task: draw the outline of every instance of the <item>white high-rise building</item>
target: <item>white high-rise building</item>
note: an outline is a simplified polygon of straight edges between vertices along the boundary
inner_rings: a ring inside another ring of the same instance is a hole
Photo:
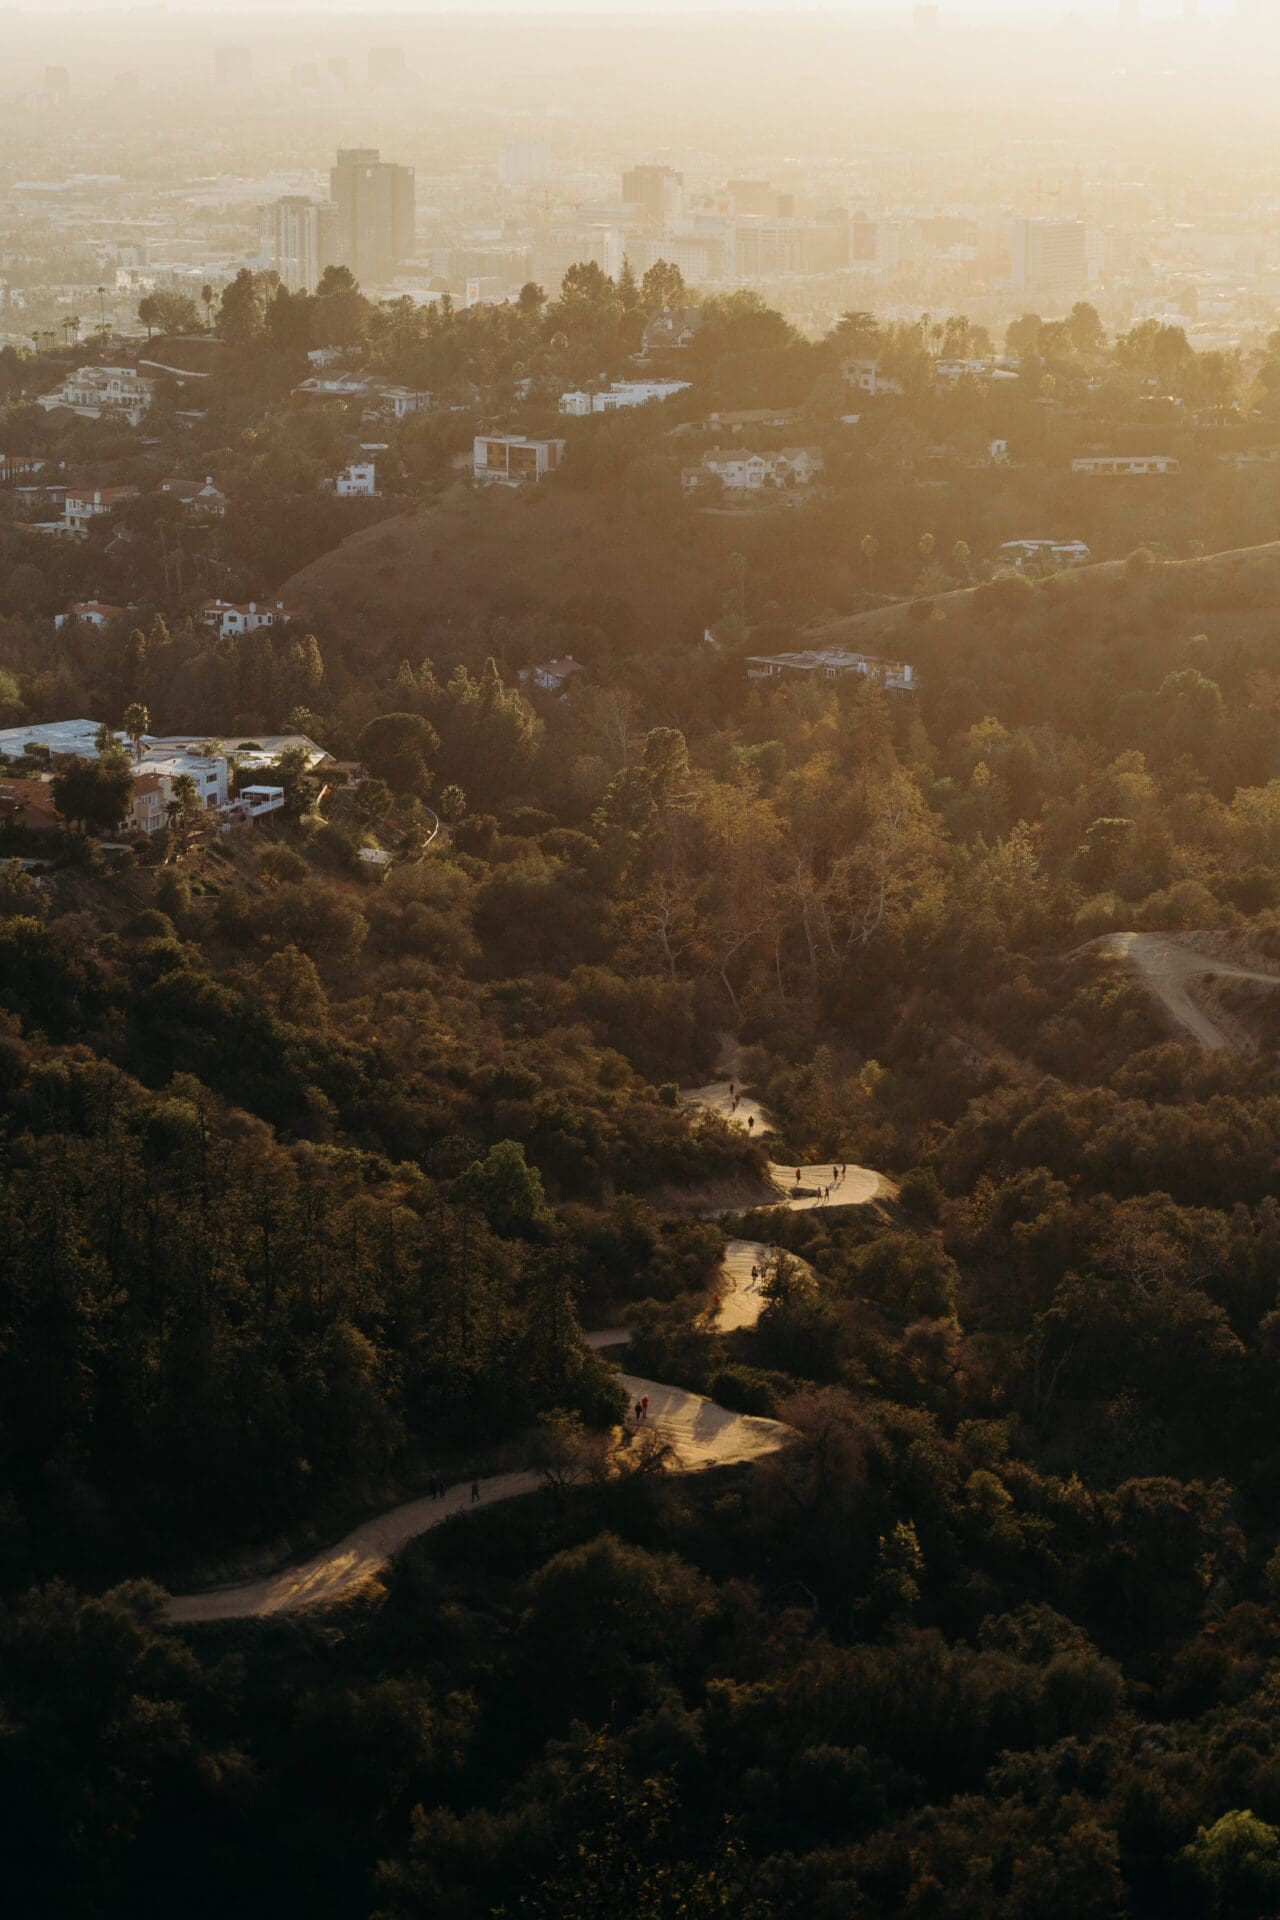
[[[1086,231],[1083,221],[1037,216],[1015,221],[1012,234],[1012,280],[1015,288],[1026,293],[1065,295],[1080,292],[1087,284]]]
[[[333,204],[291,194],[259,209],[260,249],[266,261],[279,273],[282,283],[292,292],[314,294],[326,268],[338,262],[338,210]]]
[[[501,148],[499,158],[499,182],[502,187],[510,189],[542,185],[552,179],[553,169],[549,144],[544,140],[529,140],[506,144]]]

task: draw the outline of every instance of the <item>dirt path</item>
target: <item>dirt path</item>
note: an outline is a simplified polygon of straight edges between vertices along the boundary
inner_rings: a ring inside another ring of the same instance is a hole
[[[169,1600],[167,1617],[178,1625],[290,1613],[350,1600],[367,1587],[407,1543],[457,1513],[525,1495],[542,1485],[539,1473],[523,1470],[479,1479],[474,1501],[470,1479],[453,1486],[440,1500],[424,1497],[403,1503],[357,1526],[344,1539],[301,1564],[261,1579]],[[633,1407],[648,1398],[645,1420],[673,1444],[682,1473],[750,1462],[780,1450],[792,1438],[790,1429],[778,1422],[730,1412],[705,1398],[670,1385],[624,1374],[621,1379]],[[829,1166],[799,1169],[770,1166],[780,1206],[795,1209],[860,1205],[895,1190],[883,1175],[852,1165],[842,1178]],[[721,1270],[720,1328],[728,1332],[754,1327],[764,1304],[758,1274],[772,1250],[766,1242],[729,1241]],[[759,1104],[739,1094],[736,1107],[727,1079],[683,1094],[685,1105],[721,1112],[731,1124],[758,1135],[772,1131],[772,1120]],[[586,1334],[586,1345],[598,1351],[628,1344],[628,1329],[613,1327]]]
[[[866,1205],[879,1198],[893,1198],[898,1190],[885,1176],[862,1166],[847,1165],[843,1173],[831,1163],[798,1167],[770,1161],[769,1176],[778,1196],[777,1203],[791,1211],[826,1210]],[[721,1080],[681,1093],[682,1104],[699,1110],[716,1112],[729,1124],[757,1139],[776,1130],[773,1118],[759,1102],[743,1093],[735,1081]]]
[[[1131,965],[1178,1024],[1208,1050],[1225,1050],[1233,1044],[1227,1034],[1190,996],[1192,982],[1206,976],[1254,981],[1280,987],[1280,975],[1262,972],[1213,955],[1186,944],[1186,937],[1134,932],[1108,934],[1080,951],[1093,951]]]

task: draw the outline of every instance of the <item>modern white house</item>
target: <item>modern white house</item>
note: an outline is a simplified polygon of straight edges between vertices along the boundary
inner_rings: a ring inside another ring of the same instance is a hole
[[[880,395],[901,395],[903,391],[901,383],[881,373],[878,358],[856,358],[842,363],[842,373],[847,384],[872,397]]]
[[[218,598],[210,598],[201,605],[199,617],[203,623],[214,628],[225,638],[286,624],[301,617],[279,600],[271,604],[251,602],[244,604],[234,603]]]
[[[996,557],[1001,563],[1021,569],[1029,563],[1045,564],[1063,568],[1083,566],[1092,563],[1093,556],[1090,548],[1082,540],[1062,541],[1045,538],[1012,540],[1001,545]]]
[[[109,415],[120,415],[132,426],[138,426],[153,402],[157,383],[130,367],[84,366],[69,376],[60,386],[37,398],[37,404],[48,411],[67,409],[82,417],[96,419]]]
[[[1175,473],[1179,471],[1179,461],[1174,457],[1166,455],[1113,455],[1080,457],[1072,460],[1071,471],[1075,473],[1096,476],[1142,476]]]
[[[838,648],[828,648],[747,657],[748,678],[777,681],[792,677],[814,680],[835,681],[853,675],[874,679],[890,691],[913,691],[917,683],[913,666],[903,662],[877,658]]]
[[[476,435],[473,444],[473,476],[479,482],[512,485],[539,481],[558,468],[563,458],[567,443],[562,439],[533,439],[523,435],[498,434]]]
[[[377,497],[376,464],[371,460],[350,462],[337,474],[332,483],[335,493],[340,497],[357,497],[370,498]]]
[[[594,393],[580,390],[573,390],[560,395],[559,410],[562,414],[578,416],[606,413],[662,401],[688,389],[691,383],[686,381],[652,380],[614,381],[608,388]]]

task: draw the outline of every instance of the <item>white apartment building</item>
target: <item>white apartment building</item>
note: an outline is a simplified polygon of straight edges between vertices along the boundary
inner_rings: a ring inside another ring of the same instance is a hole
[[[1169,455],[1121,456],[1092,456],[1073,459],[1071,472],[1096,476],[1141,476],[1179,472],[1179,460]]]
[[[539,481],[558,468],[563,459],[567,443],[561,439],[532,439],[523,435],[491,434],[475,436],[473,444],[473,476],[477,482],[515,484]]]
[[[109,415],[119,415],[136,427],[153,404],[156,383],[129,367],[85,366],[68,376],[61,386],[37,398],[37,404],[47,411],[65,408],[82,417],[96,419]]]
[[[1012,282],[1015,289],[1029,293],[1068,295],[1081,291],[1087,285],[1088,271],[1085,225],[1079,220],[1035,217],[1017,220],[1013,226],[1011,245]]]
[[[268,267],[275,268],[288,291],[314,294],[326,269],[338,260],[338,210],[335,205],[299,195],[287,195],[259,209],[260,252]]]

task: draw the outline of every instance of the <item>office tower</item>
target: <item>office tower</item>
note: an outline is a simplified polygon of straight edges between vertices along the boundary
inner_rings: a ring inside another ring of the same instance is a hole
[[[505,188],[512,189],[541,185],[551,179],[553,170],[549,145],[543,139],[505,144],[501,149],[499,157],[499,184]]]
[[[259,209],[260,250],[265,260],[279,273],[282,283],[292,292],[314,293],[327,266],[337,264],[338,210],[334,205],[301,196],[286,196]]]
[[[349,84],[349,64],[347,58],[339,56],[329,58],[326,63],[326,72],[330,84],[340,91],[346,92]]]
[[[1076,293],[1084,287],[1087,277],[1084,223],[1074,220],[1036,217],[1014,222],[1012,238],[1012,277],[1015,288],[1026,293],[1065,294]]]
[[[337,212],[337,261],[351,269],[360,285],[367,289],[389,283],[400,263],[413,257],[415,246],[415,184],[414,169],[381,161],[379,149],[339,149],[335,166],[331,170],[330,196]]]
[[[403,47],[375,47],[369,49],[367,59],[368,84],[375,87],[398,86],[405,78],[405,53]]]
[[[251,48],[241,45],[221,46],[215,50],[214,61],[215,85],[220,89],[247,89],[252,86],[253,72],[253,56]]]
[[[667,165],[638,165],[623,173],[621,195],[623,202],[637,207],[643,232],[648,236],[660,236],[671,221],[679,218],[683,205],[683,176]]]
[[[42,75],[42,96],[46,104],[56,106],[66,105],[69,96],[69,72],[64,66],[45,66]]]
[[[939,7],[935,4],[920,4],[913,7],[913,24],[916,31],[930,33],[938,29],[940,20]]]

